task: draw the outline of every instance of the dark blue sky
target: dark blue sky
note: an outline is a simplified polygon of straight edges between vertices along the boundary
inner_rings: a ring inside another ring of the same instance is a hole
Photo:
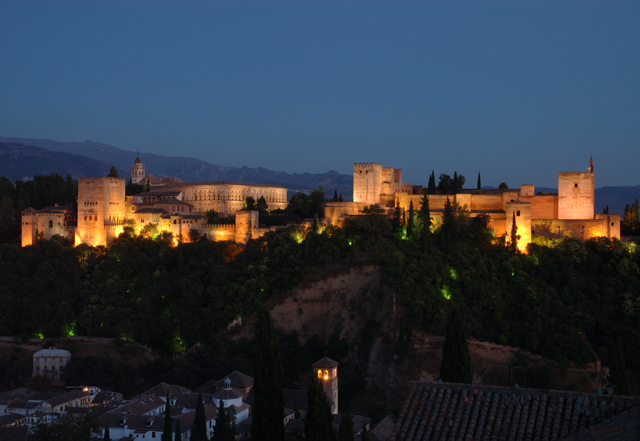
[[[288,172],[324,172],[331,169],[351,174],[353,162],[377,162],[404,170],[404,181],[426,185],[428,173],[463,173],[473,187],[479,170],[486,185],[533,183],[538,186],[556,186],[558,171],[586,171],[589,155],[594,155],[597,185],[640,185],[640,1],[315,1],[307,0],[285,1],[0,1],[0,136],[47,138],[63,141],[83,141],[89,139],[143,152],[196,157],[219,165],[261,167]]]

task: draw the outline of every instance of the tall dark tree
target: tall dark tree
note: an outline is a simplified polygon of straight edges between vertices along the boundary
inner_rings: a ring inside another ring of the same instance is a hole
[[[473,379],[469,349],[463,322],[459,310],[454,306],[447,317],[446,330],[446,336],[443,348],[443,357],[440,372],[440,377],[444,382],[467,383],[471,383]]]
[[[244,209],[250,211],[256,210],[256,202],[254,198],[250,196],[248,197],[247,197],[244,203]]]
[[[118,173],[115,167],[111,165],[109,175],[108,173],[107,177],[111,177],[118,178]]]
[[[513,254],[517,254],[518,250],[517,244],[519,237],[517,234],[517,229],[518,231],[516,220],[515,212],[513,212],[512,221],[512,225],[510,237],[510,246],[509,244],[510,249]]]
[[[361,441],[371,441],[370,435],[365,423],[364,422],[362,428]]]
[[[407,229],[407,235],[410,239],[412,237],[414,228],[414,210],[413,201],[410,201],[410,205],[408,218]]]
[[[431,245],[431,229],[430,231],[432,217],[431,217],[429,203],[429,199],[426,191],[424,191],[423,194],[420,211],[419,215],[422,221],[422,242],[423,250],[429,249]]]
[[[282,393],[283,377],[283,367],[281,362],[279,344],[275,332],[270,314],[266,306],[258,303],[257,313],[256,336],[254,350],[254,368],[255,376],[253,389],[255,397],[253,408],[253,418],[251,430],[251,436],[253,441],[280,441],[284,439],[283,413],[284,401]]]
[[[264,196],[262,196],[257,200],[256,207],[256,208],[258,212],[259,210],[260,214],[267,214],[268,212],[268,205]]]
[[[479,171],[478,173],[477,186],[477,190],[481,190],[481,176]]]
[[[191,441],[208,441],[206,426],[206,418],[204,408],[204,404],[202,398],[202,394],[199,392],[197,400],[193,425],[191,433]]]
[[[454,171],[454,175],[452,181],[452,192],[453,194],[457,194],[460,189],[459,184],[457,171]]]
[[[222,398],[219,403],[214,432],[212,439],[212,441],[232,441],[234,438],[234,434],[231,430],[231,424],[229,411],[225,410]]]
[[[452,180],[450,176],[446,174],[441,174],[439,177],[439,181],[437,187],[438,190],[442,191],[443,194],[450,194],[450,193],[452,189]]]
[[[610,377],[609,379],[610,383],[616,386],[615,393],[621,395],[631,395],[628,372],[626,368],[626,363],[623,350],[622,342],[620,338],[618,338],[613,355],[610,368]]]
[[[433,170],[428,181],[427,190],[428,194],[435,194],[436,190],[435,173]]]
[[[183,441],[182,436],[181,428],[179,420],[177,419],[176,421],[176,425],[174,441]]]
[[[335,192],[334,193],[333,202],[338,202],[338,198],[337,189],[333,191]]]
[[[109,430],[109,426],[108,421],[105,425],[105,429],[104,434],[103,441],[111,441],[110,436]]]
[[[350,413],[348,412],[343,415],[343,416],[339,426],[338,435],[338,441],[354,441],[355,438],[353,424],[353,420]]]
[[[164,427],[163,432],[161,437],[161,441],[171,441],[172,437],[172,425],[170,405],[170,398],[169,393],[167,393],[166,400],[164,420]]]
[[[400,230],[402,227],[402,214],[399,202],[398,201],[395,208],[393,221],[394,227],[395,229]]]
[[[311,375],[309,383],[307,396],[308,402],[308,408],[305,423],[305,441],[335,441],[336,435],[332,425],[332,415],[329,401],[321,384],[315,375]]]

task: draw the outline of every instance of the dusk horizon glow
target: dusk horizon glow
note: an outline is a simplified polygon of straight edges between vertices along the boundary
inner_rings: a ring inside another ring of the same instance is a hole
[[[0,17],[0,54],[6,67],[0,71],[0,136],[51,139],[64,142],[91,140],[124,149],[170,156],[189,156],[222,166],[259,167],[290,173],[322,173],[332,170],[351,175],[354,162],[374,162],[403,170],[403,182],[426,186],[430,172],[466,175],[466,187],[474,187],[479,171],[486,186],[532,184],[538,187],[556,187],[558,171],[586,171],[593,155],[596,187],[640,184],[636,165],[640,159],[640,29],[637,25],[640,3],[627,1],[418,2],[414,1],[230,2],[35,2],[2,2],[3,13]]]

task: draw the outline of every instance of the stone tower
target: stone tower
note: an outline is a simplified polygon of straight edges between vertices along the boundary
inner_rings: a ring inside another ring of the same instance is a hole
[[[339,363],[334,360],[325,357],[314,364],[313,365],[313,370],[318,379],[322,384],[325,392],[330,401],[332,414],[338,414],[338,384],[337,367]]]
[[[115,238],[117,232],[114,227],[121,225],[125,219],[125,178],[102,177],[86,178],[80,177],[78,181],[78,200],[77,225],[75,239],[75,245],[82,243],[88,244],[93,246],[104,245],[106,241]]]
[[[146,174],[145,167],[140,158],[138,154],[131,169],[131,180],[132,184],[137,184],[144,180]]]
[[[380,204],[380,194],[382,193],[383,169],[382,164],[373,163],[354,163],[353,202],[360,203],[364,203],[368,205]]]
[[[594,219],[594,171],[588,172],[569,172],[559,173],[558,178],[558,219]],[[593,170],[593,165],[590,163],[590,170]]]

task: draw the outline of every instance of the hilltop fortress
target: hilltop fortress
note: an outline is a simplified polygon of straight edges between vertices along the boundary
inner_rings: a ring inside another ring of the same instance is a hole
[[[510,237],[514,215],[516,221],[519,250],[525,252],[533,234],[551,237],[565,236],[583,240],[600,236],[620,239],[620,216],[616,214],[594,214],[594,178],[593,165],[591,161],[588,172],[561,172],[558,176],[558,195],[536,195],[534,185],[521,185],[519,189],[493,190],[464,190],[452,195],[434,194],[428,195],[431,214],[436,224],[440,221],[447,198],[468,211],[472,217],[481,214],[489,215],[490,225],[497,237],[504,235]],[[402,182],[402,170],[384,167],[376,163],[356,163],[354,167],[353,202],[327,202],[324,215],[333,225],[339,225],[345,217],[362,214],[367,206],[378,205],[391,215],[397,206],[404,212],[408,213],[412,201],[416,212],[421,207],[422,189]]]
[[[75,245],[84,244],[95,246],[103,245],[117,237],[129,222],[139,234],[147,225],[156,225],[158,233],[170,232],[177,238],[187,240],[192,229],[212,240],[231,240],[244,243],[250,239],[262,236],[271,229],[259,228],[257,211],[242,211],[246,198],[253,197],[256,201],[264,196],[270,210],[287,208],[287,189],[275,185],[226,182],[211,182],[187,183],[175,178],[158,178],[147,174],[139,155],[131,168],[131,182],[135,184],[153,184],[148,191],[132,196],[125,196],[125,178],[91,177],[78,179],[78,191],[77,206],[65,206],[47,207],[41,210],[28,208],[22,212],[22,246],[32,245],[38,237],[49,238],[56,234],[73,237]],[[236,215],[236,224],[210,225],[205,214],[209,210],[214,210],[223,216]]]
[[[138,233],[148,225],[155,225],[158,232],[170,232],[177,238],[187,241],[191,230],[212,240],[230,240],[242,243],[261,236],[272,229],[259,228],[259,220],[257,211],[243,211],[245,201],[249,196],[257,200],[264,197],[270,209],[284,209],[287,205],[286,188],[272,185],[228,182],[210,182],[188,183],[175,178],[159,178],[147,174],[139,155],[131,168],[131,183],[153,184],[149,191],[125,197],[125,179],[109,177],[79,178],[77,206],[49,207],[39,210],[28,208],[22,212],[22,246],[32,245],[38,237],[49,238],[56,234],[74,237],[74,244],[104,245],[122,232],[127,223],[132,224]],[[565,236],[584,240],[594,237],[620,238],[620,216],[616,214],[594,214],[594,174],[592,161],[588,172],[564,172],[558,174],[558,195],[536,195],[533,185],[521,185],[519,189],[491,190],[462,190],[453,195],[435,194],[429,195],[430,210],[435,223],[440,221],[447,199],[469,212],[470,216],[487,215],[496,236],[510,237],[514,217],[517,226],[518,248],[524,253],[534,234],[551,237]],[[325,221],[339,226],[346,217],[362,215],[367,206],[378,205],[391,215],[398,206],[402,212],[408,212],[412,202],[416,211],[421,207],[422,187],[402,183],[402,170],[384,167],[376,163],[358,163],[354,165],[353,186],[353,202],[327,202],[325,208]],[[209,225],[204,212],[213,209],[223,216],[236,215],[235,224]]]

